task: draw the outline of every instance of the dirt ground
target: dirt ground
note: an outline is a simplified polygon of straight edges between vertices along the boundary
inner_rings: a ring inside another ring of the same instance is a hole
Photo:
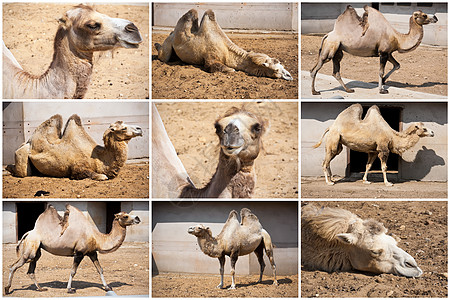
[[[47,291],[39,292],[27,274],[28,264],[17,270],[14,276],[11,288],[12,294],[6,295],[6,297],[32,298],[37,297],[81,297],[102,296],[106,294],[101,283],[100,277],[90,259],[86,257],[81,263],[71,286],[76,289],[76,294],[68,294],[66,289],[73,261],[72,257],[55,256],[43,250],[42,255],[37,264],[35,273],[37,280],[41,286],[48,289]],[[107,254],[99,254],[98,258],[106,281],[117,295],[149,295],[149,243],[124,243],[117,251]],[[15,252],[15,244],[3,244],[3,285],[7,283],[9,272],[9,266],[17,260]]]
[[[35,192],[42,190],[51,193],[47,196],[41,196],[41,198],[143,198],[149,198],[149,165],[147,160],[140,163],[126,164],[120,171],[118,176],[112,180],[100,181],[95,181],[90,179],[76,180],[72,180],[68,178],[57,178],[34,176],[22,178],[12,176],[6,171],[3,172],[3,198],[34,198]]]
[[[364,219],[371,218],[382,222],[388,230],[388,233],[392,233],[401,239],[398,245],[407,252],[412,255],[424,273],[420,278],[409,278],[397,276],[391,274],[373,275],[356,272],[338,272],[330,273],[319,271],[301,270],[301,296],[307,298],[320,298],[333,297],[337,298],[356,297],[362,298],[369,297],[383,298],[387,297],[398,298],[402,297],[417,298],[427,298],[432,297],[443,298],[448,297],[448,278],[447,261],[448,257],[447,201],[350,201],[346,202],[308,201],[309,203],[314,202],[317,206],[338,207],[349,210]],[[303,206],[307,202],[301,202]]]
[[[264,53],[273,58],[277,58],[290,73],[293,77],[293,81],[250,76],[241,71],[229,74],[221,73],[208,73],[201,66],[186,65],[180,61],[176,62],[163,63],[157,59],[157,52],[154,46],[155,42],[162,44],[170,32],[162,34],[152,34],[152,99],[298,99],[298,34],[272,34],[268,35],[244,34],[228,34],[229,38],[238,46],[248,51]]]
[[[298,102],[253,102],[246,104],[246,108],[250,111],[261,115],[264,119],[269,120],[269,129],[263,137],[265,153],[260,153],[255,162],[257,180],[253,198],[298,198]],[[183,164],[195,185],[200,188],[208,183],[215,171],[218,160],[218,141],[213,124],[218,117],[233,106],[241,107],[243,103],[205,102],[178,102],[176,103],[157,103],[157,108],[171,140]]]
[[[102,57],[95,56],[93,72],[90,87],[84,98],[91,99],[149,99],[149,9],[148,5],[94,5],[98,11],[111,17],[131,20],[139,29],[143,40],[138,49],[125,49],[121,48],[111,51],[102,53]],[[27,3],[3,3],[3,39],[6,45],[24,69],[35,75],[41,75],[48,67],[52,59],[53,51],[53,39],[58,27],[58,20],[73,4]]]
[[[406,53],[401,53],[395,52],[393,55],[401,65],[400,69],[393,73],[389,78],[386,85],[400,88],[404,88],[415,91],[441,95],[448,95],[448,79],[447,75],[448,71],[447,58],[448,57],[447,48],[439,47],[420,46],[416,50]],[[344,56],[341,62],[341,77],[365,82],[378,83],[379,63],[379,58],[375,57],[357,57],[344,52]],[[301,35],[301,69],[309,71],[314,67],[317,61],[317,57],[321,42],[322,36]],[[332,75],[332,62],[327,62],[318,73]],[[392,68],[392,64],[386,63],[386,73]],[[336,80],[335,82],[336,86],[340,86]]]
[[[281,298],[285,297],[294,298],[298,298],[298,275],[286,276],[277,276],[278,282],[278,286],[272,286],[273,279],[264,275],[262,284],[255,284],[259,278],[259,275],[243,276],[236,276],[236,290],[221,289],[215,288],[220,282],[220,275],[177,274],[171,273],[167,273],[152,277],[152,297],[181,298],[202,298],[206,297],[241,298]],[[224,284],[227,288],[231,285],[231,280],[230,276],[224,276]]]
[[[354,179],[347,179],[337,182],[332,186],[326,185],[324,177],[317,178],[315,177],[302,177],[301,182],[301,194],[302,198],[369,198],[378,199],[382,198],[393,199],[399,198],[426,199],[438,199],[447,198],[448,192],[448,182],[442,182],[411,181],[401,182],[393,182],[395,186],[389,187],[385,186],[381,177],[378,179],[371,179],[370,173],[369,178],[373,184],[364,184],[362,181],[362,175],[358,180]]]

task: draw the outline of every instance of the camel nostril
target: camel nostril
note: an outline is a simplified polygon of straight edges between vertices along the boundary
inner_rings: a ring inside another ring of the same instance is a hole
[[[129,32],[134,32],[138,31],[138,28],[132,23],[129,24],[125,26],[125,30]]]

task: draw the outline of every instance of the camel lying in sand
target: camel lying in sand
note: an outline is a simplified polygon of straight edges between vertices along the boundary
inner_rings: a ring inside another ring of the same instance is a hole
[[[387,230],[382,223],[372,220],[363,220],[347,210],[335,208],[318,208],[314,205],[310,204],[302,207],[301,220],[301,263],[306,269],[321,270],[329,272],[358,270],[377,274],[386,273],[409,277],[419,277],[422,273],[413,257],[397,246],[396,239],[386,234]]]
[[[73,179],[79,179],[90,178],[96,180],[105,180],[114,178],[118,175],[120,168],[124,166],[127,159],[129,139],[142,135],[142,129],[137,126],[127,125],[121,121],[113,122],[103,135],[104,146],[97,145],[95,141],[87,134],[78,115],[72,115],[67,122],[63,132],[61,132],[63,123],[61,115],[55,115],[48,120],[39,125],[27,142],[21,145],[15,153],[15,165],[10,165],[6,168],[14,175],[20,177],[32,176],[35,172],[34,168],[42,174],[54,177],[69,177]]]
[[[136,48],[143,41],[138,29],[132,22],[123,19],[113,18],[95,11],[91,6],[79,5],[66,12],[64,16],[59,19],[59,26],[54,41],[54,48],[53,59],[48,69],[40,76],[32,75],[24,71],[7,47],[3,43],[3,99],[20,98],[24,99],[37,98],[71,98],[78,99],[84,97],[88,89],[93,67],[93,52],[98,51],[105,51],[120,47],[127,48]]]
[[[231,267],[232,283],[229,289],[235,289],[235,265],[239,256],[249,255],[252,251],[256,254],[260,267],[260,277],[258,282],[261,282],[265,265],[263,255],[264,249],[272,266],[274,277],[273,285],[278,285],[276,277],[276,267],[273,256],[273,247],[270,235],[262,227],[257,216],[252,213],[249,209],[243,208],[240,213],[241,219],[240,224],[237,218],[237,213],[235,210],[231,211],[227,220],[221,232],[217,237],[213,237],[210,229],[201,224],[189,228],[188,233],[197,237],[198,244],[203,252],[208,256],[219,259],[220,265],[221,283],[216,287],[223,288],[225,256],[229,256],[231,260]]]
[[[262,137],[267,126],[266,122],[251,112],[233,107],[220,118],[214,124],[220,144],[219,162],[215,173],[208,184],[200,189],[195,187],[177,154],[168,136],[156,107],[153,104],[152,111],[152,194],[154,198],[248,198],[252,196],[256,181],[256,175],[254,167],[254,160],[258,157],[262,144]]]
[[[9,295],[13,277],[15,271],[26,263],[30,263],[29,268],[27,273],[36,286],[38,291],[43,291],[48,290],[39,285],[35,277],[35,272],[36,264],[41,255],[41,248],[56,256],[73,256],[74,260],[67,287],[67,293],[75,293],[76,290],[70,285],[84,256],[89,256],[100,275],[103,286],[106,291],[112,290],[107,284],[103,275],[103,270],[99,263],[97,256],[97,251],[104,254],[116,251],[122,244],[126,235],[126,227],[132,225],[141,223],[139,217],[122,212],[116,214],[110,234],[102,234],[97,228],[82,212],[75,207],[67,204],[64,218],[60,216],[54,207],[50,205],[47,208],[37,219],[34,229],[24,234],[17,247],[16,252],[19,258],[10,268],[8,283],[5,288],[5,293]]]
[[[379,81],[379,94],[387,94],[388,90],[383,88],[383,86],[390,75],[396,70],[400,69],[400,64],[393,58],[392,53],[396,51],[403,53],[415,50],[421,43],[423,36],[423,25],[435,23],[439,20],[434,16],[432,17],[420,11],[415,11],[410,18],[410,25],[408,34],[403,34],[394,29],[379,11],[369,6],[364,6],[365,11],[362,18],[358,16],[354,8],[349,5],[345,11],[339,16],[335,23],[333,31],[327,34],[323,37],[319,51],[317,64],[311,71],[312,83],[311,88],[313,96],[321,94],[315,90],[315,80],[317,73],[326,62],[333,60],[333,75],[347,92],[354,92],[354,90],[347,87],[341,79],[340,70],[340,63],[343,57],[343,51],[356,56],[369,57],[380,56]],[[384,77],[385,66],[388,60],[393,64],[393,68]],[[421,72],[424,69],[418,68]]]
[[[366,116],[362,120],[363,107],[359,104],[353,104],[339,114],[334,122],[323,134],[321,139],[313,148],[319,147],[325,135],[328,133],[325,149],[326,153],[325,158],[322,165],[325,178],[327,184],[333,185],[332,176],[330,165],[331,160],[342,151],[344,145],[355,151],[368,153],[368,160],[366,166],[366,170],[363,179],[364,183],[371,184],[367,179],[368,173],[371,168],[374,161],[378,155],[381,162],[382,170],[385,186],[393,186],[387,179],[387,160],[390,152],[401,155],[402,153],[416,145],[421,137],[434,137],[433,131],[429,130],[420,122],[416,122],[409,126],[406,130],[399,132],[393,130],[381,115],[379,108],[375,104],[368,109]]]
[[[268,77],[278,79],[293,80],[292,76],[281,64],[279,60],[272,58],[265,54],[245,51],[233,43],[227,36],[216,21],[214,12],[208,9],[204,14],[199,27],[198,22],[198,14],[195,9],[191,9],[179,19],[174,30],[166,39],[162,45],[155,43],[159,59],[164,62],[168,62],[173,54],[187,64],[204,65],[207,70],[211,72],[232,72],[239,70],[246,72],[251,75]]]

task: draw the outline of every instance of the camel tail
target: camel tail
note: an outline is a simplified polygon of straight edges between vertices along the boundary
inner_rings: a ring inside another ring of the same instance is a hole
[[[328,34],[325,34],[321,41],[321,44],[318,52],[318,56],[316,65],[312,68],[310,72],[312,72],[316,67],[320,60],[320,56],[323,48],[323,45],[325,40],[328,36]]]
[[[16,248],[16,255],[18,256],[19,254],[20,246],[25,239],[28,235],[31,232],[29,231],[27,232],[23,235]]]
[[[328,127],[323,134],[320,140],[317,144],[312,147],[314,148],[318,148],[321,144],[323,139],[326,134],[330,129],[329,127]]]

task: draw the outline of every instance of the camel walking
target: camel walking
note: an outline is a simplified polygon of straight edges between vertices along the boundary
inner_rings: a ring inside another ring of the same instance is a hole
[[[68,98],[79,99],[84,97],[88,89],[93,69],[93,52],[98,51],[105,51],[121,47],[126,48],[137,48],[142,41],[138,28],[130,21],[117,18],[113,18],[95,11],[92,7],[84,5],[78,5],[64,14],[59,20],[59,26],[55,35],[53,59],[48,69],[41,76],[31,75],[23,69],[3,42],[3,99],[10,99],[51,99],[59,99]]]
[[[345,90],[346,92],[351,93],[355,91],[347,87],[341,78],[340,71],[340,63],[343,57],[343,51],[356,56],[369,57],[380,57],[379,80],[379,94],[387,94],[389,90],[382,88],[388,78],[394,71],[399,69],[400,65],[391,54],[396,51],[403,53],[411,51],[417,48],[421,43],[423,36],[423,25],[438,22],[436,16],[430,16],[420,11],[415,11],[410,18],[410,23],[409,32],[405,34],[400,33],[392,27],[381,13],[368,5],[364,6],[365,11],[362,18],[358,16],[354,8],[349,5],[345,11],[338,17],[335,23],[333,31],[327,34],[323,37],[319,51],[317,64],[311,71],[312,83],[311,88],[313,96],[321,93],[315,90],[315,80],[317,73],[326,62],[333,60],[333,75]],[[394,67],[384,76],[384,72],[387,61],[391,62]]]
[[[98,145],[86,132],[79,116],[74,114],[69,118],[62,133],[62,127],[63,123],[61,115],[55,115],[37,127],[27,142],[23,143],[15,153],[15,165],[8,165],[7,169],[12,175],[20,177],[32,176],[37,173],[34,169],[45,175],[55,177],[68,177],[74,179],[90,178],[94,180],[105,180],[115,178],[120,170],[124,166],[128,156],[128,142],[133,138],[144,134],[139,126],[129,125],[121,121],[113,122],[104,133],[103,138],[104,146]]]
[[[262,281],[263,272],[265,268],[263,255],[264,249],[270,261],[272,267],[274,278],[273,285],[278,285],[276,277],[276,267],[273,255],[273,247],[270,236],[266,230],[264,230],[257,217],[248,208],[242,208],[240,214],[241,218],[241,222],[238,221],[237,212],[232,210],[221,232],[217,237],[213,237],[210,229],[201,224],[189,228],[188,233],[197,237],[198,244],[203,252],[208,256],[219,259],[220,267],[221,281],[217,288],[223,288],[224,284],[224,274],[225,256],[229,256],[231,260],[231,267],[232,283],[229,289],[235,289],[235,265],[239,256],[247,255],[253,252],[256,254],[260,267],[260,277],[258,283]]]
[[[364,183],[371,184],[367,179],[368,173],[377,156],[381,162],[384,184],[387,186],[393,186],[387,179],[387,160],[390,152],[401,155],[402,153],[411,148],[418,142],[421,137],[434,137],[434,132],[428,129],[420,122],[415,122],[402,132],[398,132],[392,129],[389,125],[383,118],[378,107],[374,105],[369,108],[364,119],[361,119],[364,108],[359,104],[353,104],[339,114],[332,125],[326,129],[321,139],[313,148],[319,147],[325,135],[328,133],[325,149],[326,153],[325,158],[322,165],[325,178],[327,184],[333,185],[332,176],[330,165],[331,160],[342,151],[344,145],[354,151],[363,152],[368,154],[368,159],[365,172],[363,179]]]
[[[278,79],[293,80],[292,76],[283,66],[279,60],[272,58],[265,54],[245,51],[233,43],[223,31],[217,22],[213,10],[207,10],[203,16],[200,25],[198,25],[198,13],[195,9],[191,9],[179,19],[174,30],[166,39],[162,45],[155,43],[155,47],[158,52],[158,57],[162,62],[167,62],[175,55],[185,63],[197,65],[204,65],[209,72],[223,72],[228,73],[237,70],[243,71],[251,75]]]
[[[67,286],[67,293],[75,293],[76,291],[72,286],[72,281],[82,260],[85,256],[89,256],[100,275],[103,286],[106,291],[113,290],[107,284],[103,275],[103,270],[98,261],[97,252],[104,253],[110,253],[116,251],[122,244],[126,235],[126,227],[132,225],[141,223],[139,217],[122,212],[116,214],[110,234],[103,234],[97,228],[82,212],[75,207],[67,204],[64,217],[61,217],[53,206],[48,205],[45,211],[40,215],[36,221],[34,229],[24,234],[17,247],[16,252],[19,258],[10,268],[8,282],[5,288],[5,294],[9,294],[14,273],[18,268],[22,267],[25,263],[29,263],[29,268],[27,273],[36,286],[38,291],[43,291],[48,290],[39,285],[35,277],[35,272],[36,264],[41,255],[41,249],[58,256],[68,256],[75,257]]]

